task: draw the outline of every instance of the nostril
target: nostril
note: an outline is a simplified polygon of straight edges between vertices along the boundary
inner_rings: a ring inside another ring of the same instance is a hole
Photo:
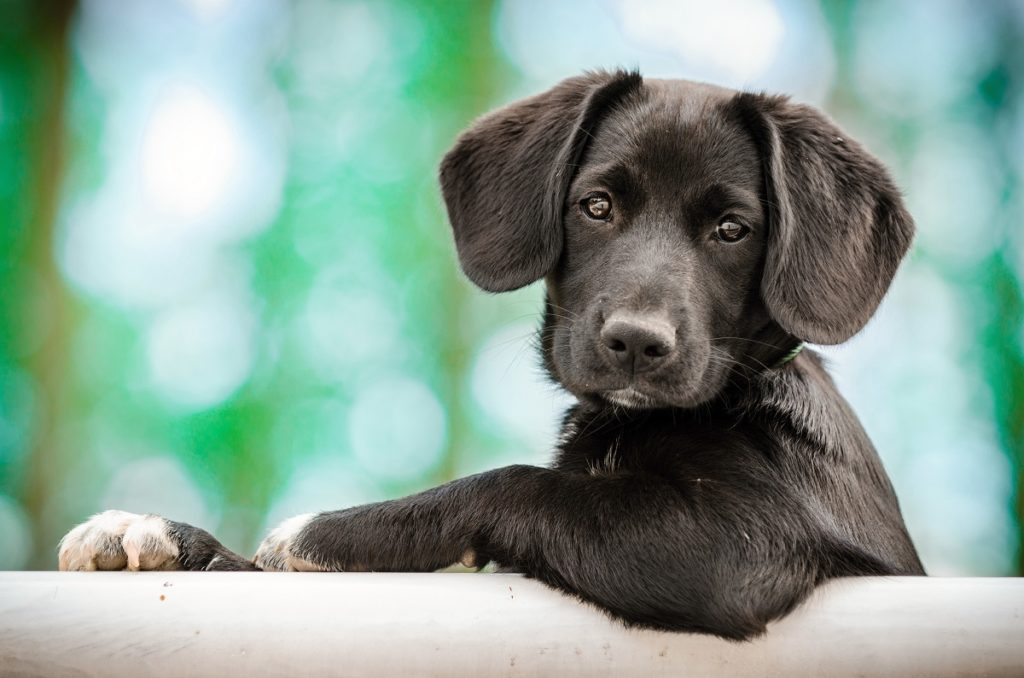
[[[669,352],[668,346],[658,343],[660,344],[652,344],[645,347],[643,352],[645,356],[656,358],[666,356]]]
[[[626,344],[622,341],[618,339],[611,339],[606,342],[606,346],[611,350],[617,352],[623,352],[627,350]]]

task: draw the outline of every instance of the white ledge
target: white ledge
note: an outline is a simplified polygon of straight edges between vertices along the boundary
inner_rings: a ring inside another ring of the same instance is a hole
[[[0,675],[191,676],[336,675],[355,676],[625,676],[827,676],[882,675],[893,676],[1024,675],[1024,579],[883,578],[837,580],[826,585],[791,616],[771,626],[766,637],[740,644],[705,636],[626,629],[594,609],[514,574],[404,574],[102,573],[0,572]]]

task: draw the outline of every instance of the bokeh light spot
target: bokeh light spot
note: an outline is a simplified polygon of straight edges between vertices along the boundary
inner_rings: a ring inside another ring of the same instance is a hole
[[[187,4],[191,6],[194,12],[201,18],[208,21],[215,20],[224,14],[232,4],[232,0],[184,0]]]
[[[32,426],[36,417],[37,400],[36,385],[31,376],[21,370],[0,365],[0,465],[7,467],[21,458],[27,451],[27,445],[31,438]]]
[[[626,35],[647,47],[678,54],[685,62],[705,65],[727,83],[741,83],[758,78],[772,65],[786,30],[782,18],[774,2],[770,0],[718,0],[714,2],[667,0],[619,0],[618,7]]]
[[[502,436],[513,436],[527,443],[533,453],[533,460],[541,461],[549,457],[554,445],[562,415],[575,400],[561,389],[553,385],[541,369],[534,343],[536,328],[532,323],[517,323],[503,327],[488,337],[473,359],[470,381],[470,386],[477,406],[498,426]]]
[[[0,571],[20,569],[26,565],[31,549],[32,541],[31,530],[27,516],[20,506],[7,496],[0,494],[0,545]]]
[[[908,195],[909,207],[917,222],[920,244],[927,253],[963,270],[979,264],[1003,243],[1008,231],[1007,224],[995,217],[1003,189],[1000,183],[998,156],[985,141],[987,132],[970,125],[944,125],[935,127],[925,135],[912,163],[910,184],[914,187]],[[935,196],[949,196],[949,200],[936,200]],[[968,154],[963,149],[973,149]],[[975,224],[985,224],[982,229]]]
[[[138,513],[153,513],[178,521],[210,529],[214,528],[217,521],[207,507],[205,500],[189,474],[177,459],[167,456],[152,456],[124,463],[115,473],[102,497],[98,509],[116,509]]]
[[[303,461],[294,471],[266,516],[265,529],[269,530],[282,521],[297,514],[340,509],[386,499],[386,495],[349,459],[344,459],[340,453],[320,455]]]
[[[969,4],[945,0],[926,3],[897,3],[861,2],[856,5],[854,30],[857,40],[854,52],[855,81],[861,93],[872,105],[895,117],[919,117],[949,103],[973,87],[978,73],[990,62],[995,43],[982,14]]]
[[[401,320],[394,304],[372,289],[360,289],[357,285],[348,286],[321,280],[311,291],[304,310],[301,337],[306,349],[306,358],[317,373],[333,380],[346,379],[359,370],[391,364],[402,357]]]
[[[447,428],[444,408],[427,385],[418,380],[405,377],[397,377],[371,384],[358,393],[349,415],[351,446],[356,458],[364,469],[380,479],[403,481],[416,479],[439,463],[446,444]]]
[[[250,374],[255,356],[254,337],[257,323],[253,313],[244,300],[225,295],[212,295],[196,302],[171,308],[159,314],[149,329],[146,342],[148,363],[153,384],[160,393],[170,401],[188,408],[203,409],[221,402],[241,386]]]
[[[221,106],[199,87],[182,85],[169,89],[158,101],[144,133],[142,164],[145,190],[156,207],[170,214],[187,218],[195,218],[210,212],[227,193],[236,171],[239,157],[239,143],[235,127]]]

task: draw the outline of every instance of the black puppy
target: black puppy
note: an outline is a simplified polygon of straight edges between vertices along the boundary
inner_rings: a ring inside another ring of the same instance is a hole
[[[882,464],[858,421],[804,341],[832,344],[846,340],[863,326],[877,307],[912,239],[913,223],[883,166],[818,112],[780,97],[741,93],[692,82],[645,80],[633,72],[598,73],[571,78],[544,93],[489,114],[463,135],[441,163],[441,184],[463,269],[471,280],[489,292],[512,290],[544,277],[548,294],[541,340],[546,370],[580,401],[567,415],[553,467],[512,466],[468,477],[407,498],[291,519],[271,533],[252,562],[227,550],[203,530],[153,516],[107,512],[76,528],[61,541],[61,569],[207,569],[431,571],[458,561],[476,567],[493,560],[597,605],[633,625],[747,638],[795,607],[824,579],[852,575],[920,575],[923,571]]]

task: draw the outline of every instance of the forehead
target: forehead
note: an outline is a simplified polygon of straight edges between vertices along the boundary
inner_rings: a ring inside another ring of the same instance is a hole
[[[617,109],[603,120],[597,129],[584,161],[585,169],[624,170],[634,174],[633,180],[651,190],[664,189],[676,195],[690,187],[697,188],[714,183],[733,184],[757,191],[761,185],[761,162],[752,137],[728,111],[728,104],[735,92],[716,87],[684,82],[655,82],[646,84],[640,95]]]

